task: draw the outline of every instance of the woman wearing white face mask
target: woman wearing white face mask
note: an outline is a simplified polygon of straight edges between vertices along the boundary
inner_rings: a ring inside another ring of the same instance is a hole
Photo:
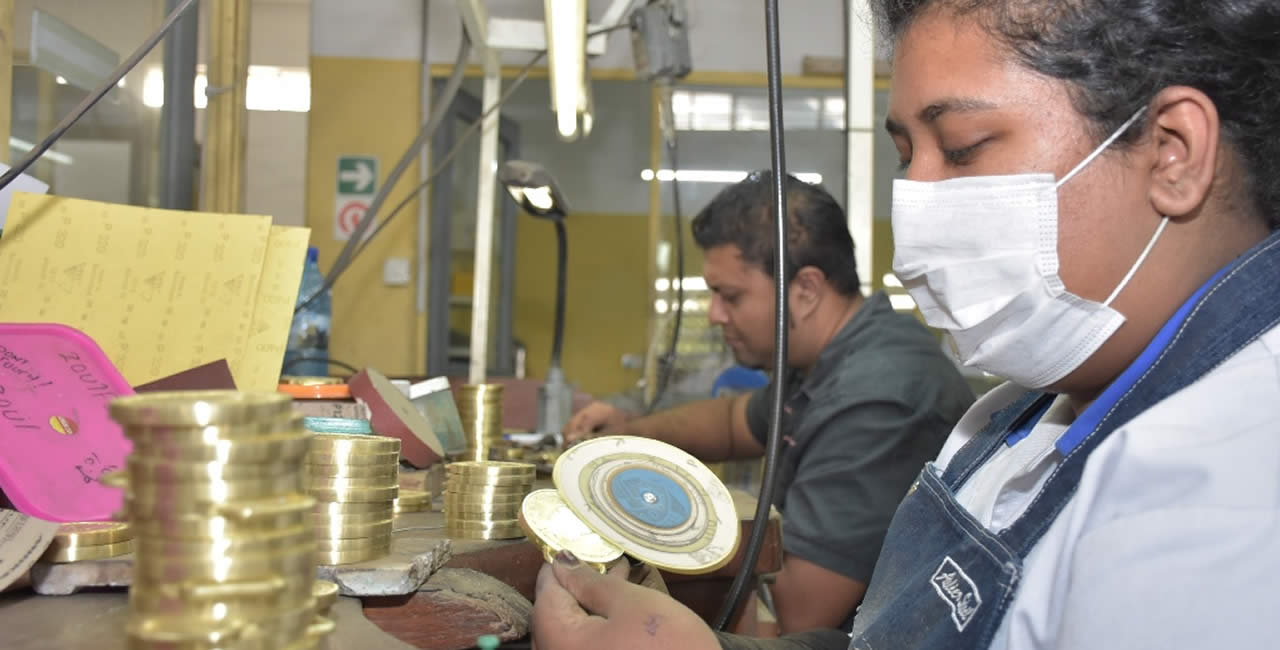
[[[539,649],[576,648],[608,634],[612,647],[907,648],[1274,648],[1280,635],[1273,585],[1280,570],[1280,239],[1280,34],[1280,2],[1267,0],[870,0],[895,50],[888,127],[903,159],[905,178],[894,187],[895,269],[930,324],[946,332],[960,361],[1012,380],[978,401],[895,514],[851,635],[814,634],[768,642],[713,636],[670,601],[559,563],[541,576],[534,630]]]
[[[887,125],[903,158],[905,177],[893,186],[894,268],[930,324],[944,331],[960,361],[1011,380],[978,402],[899,508],[853,631],[855,648],[1247,647],[1272,644],[1277,632],[1270,577],[1280,571],[1280,435],[1280,288],[1280,237],[1276,236],[1280,133],[1270,115],[1280,98],[1280,4],[1273,1],[1045,0],[1022,2],[962,0],[885,0],[875,4],[896,46],[893,95]]]

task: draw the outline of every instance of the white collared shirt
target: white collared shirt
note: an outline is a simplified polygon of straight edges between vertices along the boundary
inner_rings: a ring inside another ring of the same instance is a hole
[[[1280,328],[1274,328],[1207,375],[1114,431],[1089,457],[1077,491],[1027,557],[1017,590],[991,646],[993,650],[1057,649],[1280,648],[1280,426]],[[1061,459],[1053,444],[1070,423],[1071,414],[1058,399],[1027,438],[999,451],[957,493],[960,503],[993,531],[1004,528],[1021,514]],[[985,395],[960,421],[938,457],[941,468],[986,424],[990,415],[1023,394],[1023,389],[1006,384]]]

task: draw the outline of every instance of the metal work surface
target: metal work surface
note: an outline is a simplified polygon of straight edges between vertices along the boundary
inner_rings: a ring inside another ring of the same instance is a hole
[[[61,598],[50,598],[27,594],[0,594],[0,629],[4,630],[4,647],[8,650],[123,650],[126,646],[124,630],[128,609],[128,594],[122,591],[107,593],[87,593]],[[340,598],[327,615],[336,622],[336,631],[318,646],[322,650],[357,648],[364,650],[406,650],[414,647],[398,640],[383,631],[364,617],[358,598]]]
[[[436,571],[456,555],[525,543],[524,539],[485,541],[460,540],[452,541],[445,536],[443,512],[422,512],[397,515],[391,555],[373,561],[346,565],[317,567],[317,578],[336,582],[345,596],[390,596],[410,594],[419,590]],[[65,564],[38,563],[32,570],[32,586],[39,595],[69,595],[86,589],[130,586],[133,563],[130,556],[109,559]]]

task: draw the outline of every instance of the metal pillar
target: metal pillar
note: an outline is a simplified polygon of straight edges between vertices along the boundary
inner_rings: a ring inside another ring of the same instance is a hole
[[[445,165],[432,185],[428,277],[427,375],[463,376],[469,372],[469,367],[455,367],[450,360],[450,311],[453,307],[451,293],[453,205],[455,161]],[[515,277],[515,258],[518,214],[515,202],[499,199],[499,225],[495,226],[499,251],[499,290],[495,307],[497,321],[494,325],[496,359],[489,361],[489,370],[500,376],[515,374],[517,369],[512,323]],[[432,145],[432,158],[441,161],[457,142],[458,127],[478,121],[482,111],[481,101],[462,89],[455,98],[450,114],[437,132]],[[500,160],[520,159],[520,130],[517,124],[504,117],[499,119],[498,132]],[[438,94],[444,84],[437,79],[433,92]]]
[[[10,163],[10,147],[8,143],[11,135],[13,41],[15,0],[0,0],[0,162]]]
[[[648,311],[651,315],[644,366],[644,404],[651,404],[656,395],[657,381],[660,374],[658,364],[663,344],[661,335],[666,316],[657,314],[655,310],[656,300],[662,296],[656,289],[656,282],[663,271],[658,266],[658,253],[662,240],[662,220],[663,216],[661,184],[656,171],[662,168],[661,93],[655,85],[650,87],[650,121],[649,164],[655,175],[649,180],[648,249],[648,270],[646,286]],[[682,232],[675,235],[682,236]]]
[[[428,271],[430,251],[430,192],[421,192],[418,197],[418,206],[416,244],[416,311],[415,318],[417,339],[423,347],[415,366],[418,373],[426,373],[430,365],[429,356],[429,329],[431,325],[428,316]],[[429,41],[429,6],[427,2],[421,2],[421,30],[422,36],[420,54],[420,121],[424,124],[429,120],[432,110],[431,100],[433,83],[430,72]],[[421,148],[418,163],[418,181],[425,184],[431,171],[431,147],[428,143]],[[438,127],[438,131],[452,128],[452,116],[447,116]]]
[[[846,188],[845,205],[848,224],[856,249],[856,264],[863,294],[869,294],[872,286],[872,266],[874,191],[874,40],[868,0],[845,0],[845,72],[844,85],[846,105]]]
[[[57,87],[54,74],[46,70],[36,68],[37,103],[36,132],[42,137],[53,130],[59,119],[57,112]],[[54,180],[54,164],[48,156],[41,156],[32,164],[27,173],[33,176],[44,180],[49,183],[51,192],[56,193],[58,189]]]
[[[164,86],[164,104],[161,117],[161,157],[160,208],[188,210],[193,208],[194,177],[196,168],[195,113],[193,90],[196,73],[199,13],[197,8],[179,19],[165,40],[163,62]],[[166,0],[166,12],[171,14],[183,0]]]
[[[453,214],[450,209],[452,198],[452,173],[457,164],[450,162],[433,184],[430,194],[434,217],[429,224],[431,230],[428,240],[428,257],[430,268],[427,275],[428,287],[428,322],[426,332],[427,374],[431,376],[450,374],[450,317],[451,303],[452,223]],[[433,159],[441,161],[456,142],[456,115],[451,112],[438,129],[432,143]],[[459,97],[464,96],[460,90]]]
[[[249,0],[212,0],[210,16],[210,50],[208,70],[208,86],[207,123],[202,174],[201,204],[206,212],[233,213],[242,211],[247,127],[246,93],[249,55],[249,19],[251,8]]]
[[[501,68],[498,52],[487,48],[482,51],[485,74],[482,103],[483,109],[488,115],[482,119],[477,185],[475,254],[473,276],[473,291],[469,381],[474,384],[483,383],[487,373],[494,222],[499,113],[497,104],[501,91]]]

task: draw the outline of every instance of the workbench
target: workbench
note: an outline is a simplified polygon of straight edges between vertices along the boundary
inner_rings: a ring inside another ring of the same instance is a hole
[[[505,641],[519,640],[528,634],[536,574],[544,562],[539,550],[527,540],[485,541],[449,539],[443,535],[444,516],[439,511],[401,515],[397,520],[392,555],[372,562],[336,567],[318,567],[317,576],[338,582],[344,595],[330,613],[338,628],[322,647],[327,649],[394,650],[409,648],[459,649],[473,647],[477,636],[492,634]],[[122,628],[127,617],[127,586],[131,571],[131,558],[61,565],[39,564],[32,572],[32,587],[0,596],[0,627],[5,650],[113,650],[124,647]],[[666,590],[707,620],[715,615],[740,564],[755,508],[755,498],[741,492],[733,492],[742,527],[742,542],[737,556],[726,567],[705,576],[662,575]],[[781,565],[781,521],[775,510],[770,518],[756,574],[777,572]],[[753,615],[755,608],[743,606],[735,619]]]

